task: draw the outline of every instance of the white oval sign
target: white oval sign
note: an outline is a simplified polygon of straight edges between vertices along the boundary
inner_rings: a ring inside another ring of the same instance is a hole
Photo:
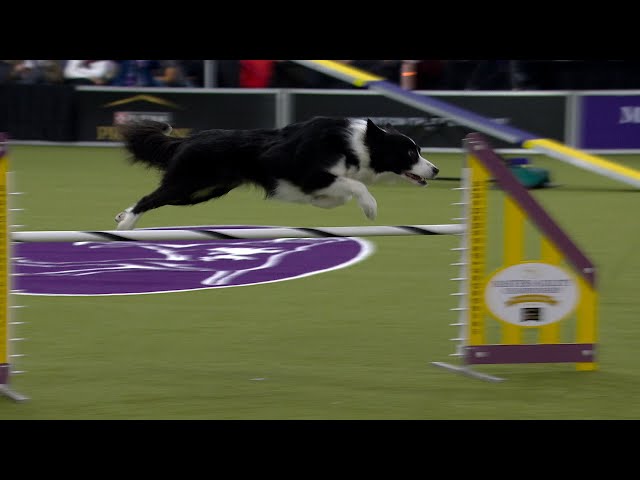
[[[579,292],[577,284],[573,276],[558,266],[544,263],[529,262],[510,266],[497,272],[488,280],[485,290],[485,301],[489,311],[497,318],[511,324],[523,327],[537,327],[562,320],[574,310],[578,302]]]

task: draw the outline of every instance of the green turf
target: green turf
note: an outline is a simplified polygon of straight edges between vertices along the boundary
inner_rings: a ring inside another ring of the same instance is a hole
[[[364,261],[348,268],[296,280],[254,286],[152,295],[109,297],[55,297],[21,296],[20,320],[30,322],[18,331],[28,339],[19,346],[28,356],[16,360],[28,373],[13,377],[13,389],[32,397],[29,402],[17,404],[0,398],[0,419],[640,419],[640,360],[637,354],[640,332],[637,286],[640,282],[640,258],[635,251],[640,235],[640,194],[624,185],[551,159],[532,156],[536,165],[548,168],[559,187],[532,192],[598,266],[600,293],[600,371],[576,372],[572,365],[496,365],[478,369],[508,378],[497,384],[462,377],[434,367],[429,362],[450,360],[454,300],[453,270],[455,237],[372,237],[377,252]],[[22,211],[15,220],[27,230],[113,230],[115,214],[155,187],[157,175],[127,164],[120,148],[13,146],[11,153],[16,189],[27,193],[17,198]],[[369,224],[354,202],[333,210],[263,201],[259,192],[247,189],[232,192],[226,198],[195,207],[165,207],[144,216],[138,226],[253,224],[257,225],[328,226]],[[378,225],[450,223],[458,215],[456,181],[435,181],[425,190],[401,182],[371,187],[379,205]],[[430,155],[445,176],[459,176],[462,155]],[[639,157],[615,157],[618,161],[640,169]]]

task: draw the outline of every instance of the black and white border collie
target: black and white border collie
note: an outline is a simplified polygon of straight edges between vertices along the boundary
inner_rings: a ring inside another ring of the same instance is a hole
[[[171,126],[150,120],[122,125],[120,131],[131,160],[163,171],[159,187],[116,216],[117,230],[133,229],[142,214],[165,205],[193,205],[219,197],[244,184],[253,184],[265,190],[266,198],[308,204],[323,208],[335,208],[355,198],[366,217],[373,221],[377,214],[377,202],[365,185],[372,182],[382,174],[394,173],[419,186],[425,186],[428,180],[436,177],[439,169],[420,155],[420,149],[412,139],[389,126],[382,128],[370,120],[328,117],[318,117],[277,129],[228,130],[216,129],[203,131],[184,138],[170,136]]]

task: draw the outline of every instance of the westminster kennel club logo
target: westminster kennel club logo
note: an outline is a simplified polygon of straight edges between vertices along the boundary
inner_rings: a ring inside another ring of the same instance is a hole
[[[84,242],[62,243],[52,242],[15,244],[13,254],[13,286],[17,293],[35,295],[85,296],[143,294],[242,286],[289,280],[347,267],[366,258],[374,251],[371,244],[359,238],[336,237],[328,238],[253,240],[248,239],[203,241],[137,242]],[[262,228],[230,226],[217,228]]]

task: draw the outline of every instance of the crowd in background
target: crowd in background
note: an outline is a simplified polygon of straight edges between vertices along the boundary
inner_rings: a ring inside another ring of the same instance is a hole
[[[418,90],[557,90],[640,89],[640,61],[618,60],[339,60],[346,64],[374,73],[407,89]],[[205,87],[205,60],[0,60],[0,84],[54,84],[150,87]],[[347,83],[287,60],[216,60],[212,86],[220,88],[355,88]]]

